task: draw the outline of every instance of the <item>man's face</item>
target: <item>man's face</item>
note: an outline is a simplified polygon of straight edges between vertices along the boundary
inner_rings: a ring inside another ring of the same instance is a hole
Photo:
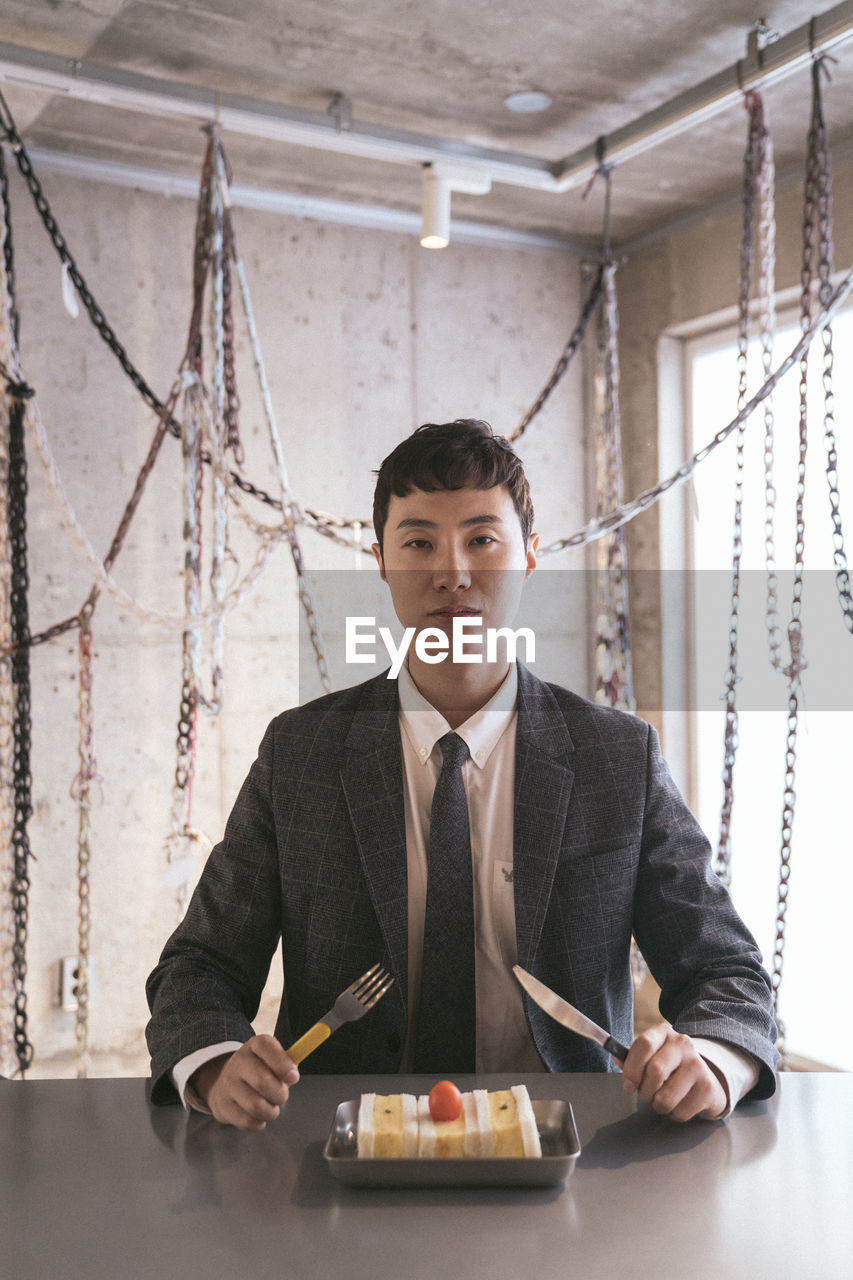
[[[520,521],[508,489],[501,485],[488,489],[468,488],[427,492],[416,489],[403,498],[392,495],[385,527],[383,554],[375,543],[373,547],[383,579],[388,583],[397,617],[405,627],[437,627],[451,635],[453,616],[480,616],[484,628],[509,626],[516,613],[524,581],[536,565],[537,534],[529,535],[527,548],[523,542]]]

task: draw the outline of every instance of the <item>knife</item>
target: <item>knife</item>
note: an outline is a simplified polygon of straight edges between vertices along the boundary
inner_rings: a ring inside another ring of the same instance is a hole
[[[550,1016],[567,1028],[595,1042],[621,1062],[627,1057],[628,1048],[613,1038],[608,1033],[516,963],[512,968],[516,977],[529,996]]]

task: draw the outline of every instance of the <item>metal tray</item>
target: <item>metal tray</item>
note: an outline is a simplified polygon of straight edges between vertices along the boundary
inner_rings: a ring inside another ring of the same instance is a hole
[[[566,1180],[573,1171],[580,1147],[572,1106],[564,1100],[531,1100],[542,1147],[542,1156],[534,1158],[357,1158],[357,1120],[359,1100],[350,1100],[339,1105],[322,1154],[332,1175],[348,1185],[362,1187],[494,1187],[554,1186]]]

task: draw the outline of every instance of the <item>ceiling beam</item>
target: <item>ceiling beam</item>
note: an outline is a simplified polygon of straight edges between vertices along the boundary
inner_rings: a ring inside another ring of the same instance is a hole
[[[489,176],[492,182],[563,193],[588,180],[604,160],[609,164],[620,164],[732,106],[745,90],[772,83],[806,66],[812,58],[853,38],[853,0],[846,0],[763,48],[752,37],[745,58],[635,120],[566,157],[552,160],[354,120],[330,106],[330,112],[316,112],[226,93],[6,44],[0,42],[0,81],[154,115],[186,117],[203,121],[218,120],[221,129],[392,163],[424,165],[452,161],[457,168]]]
[[[763,88],[806,68],[814,58],[853,38],[853,0],[847,0],[762,48],[751,37],[745,58],[638,118],[553,165],[555,189],[566,190],[588,180],[603,161],[609,164],[623,163],[721,113],[737,103],[748,89]]]
[[[342,124],[339,113],[312,111],[125,71],[84,60],[69,59],[0,42],[0,81],[106,105],[166,117],[183,117],[205,122],[216,120],[223,133],[234,132],[376,160],[419,165],[448,160],[490,174],[494,180],[517,185],[550,189],[554,180],[548,160],[353,120]]]

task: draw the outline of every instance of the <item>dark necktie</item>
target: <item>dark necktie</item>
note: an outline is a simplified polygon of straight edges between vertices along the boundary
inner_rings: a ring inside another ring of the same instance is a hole
[[[474,1072],[475,1066],[475,970],[473,880],[467,801],[461,767],[469,752],[463,738],[450,732],[439,741],[444,761],[434,792],[431,810],[421,989],[413,1070],[426,1073]]]

